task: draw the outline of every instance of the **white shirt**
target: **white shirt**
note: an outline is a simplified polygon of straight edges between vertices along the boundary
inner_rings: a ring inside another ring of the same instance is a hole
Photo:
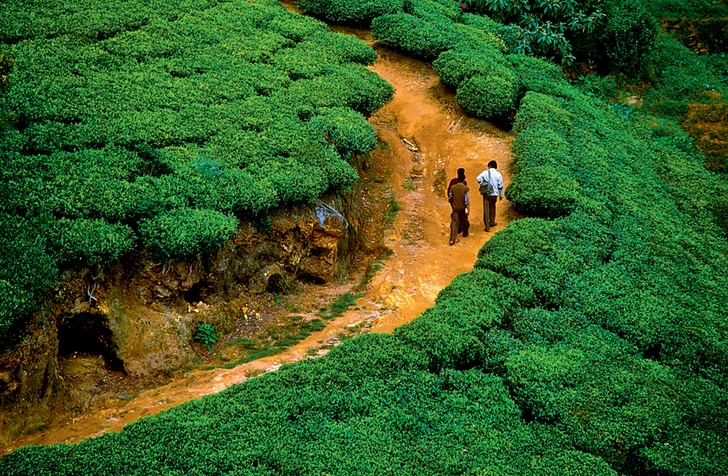
[[[502,176],[496,169],[487,169],[477,176],[476,180],[480,185],[485,181],[487,181],[490,174],[490,182],[493,188],[494,192],[489,196],[500,196],[502,199],[504,195],[503,189],[503,185]]]

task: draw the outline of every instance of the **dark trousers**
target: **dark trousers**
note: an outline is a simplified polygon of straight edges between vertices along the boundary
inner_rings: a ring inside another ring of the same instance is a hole
[[[467,237],[468,235],[470,223],[469,224],[468,216],[464,210],[453,210],[451,214],[450,237],[450,241],[451,243],[455,241],[458,235],[459,229],[462,229],[463,237]]]
[[[490,227],[495,225],[496,213],[496,203],[499,196],[483,196],[483,208],[484,212],[483,216],[485,231],[490,231]]]

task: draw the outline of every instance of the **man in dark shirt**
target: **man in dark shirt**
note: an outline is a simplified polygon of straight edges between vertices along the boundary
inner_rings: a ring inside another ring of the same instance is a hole
[[[460,227],[463,233],[463,237],[467,237],[470,225],[468,219],[469,208],[470,204],[469,193],[469,189],[465,184],[465,178],[464,171],[461,173],[459,169],[457,178],[458,182],[449,189],[448,198],[452,208],[450,231],[450,239],[449,244],[453,245],[456,240]]]
[[[457,171],[457,176],[451,179],[451,180],[448,186],[447,193],[448,199],[451,203],[451,197],[450,193],[452,186],[456,185],[458,182],[458,177],[461,176],[465,177],[465,169],[463,168],[458,168]],[[458,233],[462,232],[462,222],[458,230]],[[463,179],[463,184],[467,186],[467,181]]]
[[[463,168],[458,168],[457,171],[457,175],[456,177],[452,178],[448,186],[447,192],[448,198],[450,195],[450,191],[453,185],[457,184],[458,182],[458,176],[465,176],[465,169]],[[467,186],[467,181],[465,180],[464,179],[463,184]]]

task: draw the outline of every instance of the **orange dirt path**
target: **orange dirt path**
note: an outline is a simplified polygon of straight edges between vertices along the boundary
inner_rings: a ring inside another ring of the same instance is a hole
[[[379,48],[379,59],[371,68],[397,88],[393,101],[371,118],[385,151],[376,155],[389,172],[386,178],[401,209],[383,239],[392,252],[353,309],[283,353],[244,364],[233,368],[191,372],[167,385],[145,391],[127,401],[120,401],[113,407],[51,425],[48,429],[22,436],[0,451],[0,455],[21,446],[62,442],[76,442],[108,432],[118,431],[131,422],[193,399],[216,393],[253,375],[274,370],[282,365],[307,358],[326,341],[348,330],[364,325],[375,332],[388,332],[412,320],[433,304],[437,294],[459,274],[471,270],[481,247],[494,233],[504,228],[515,215],[507,201],[498,202],[497,227],[489,233],[483,232],[482,205],[475,178],[490,160],[497,160],[506,185],[510,182],[510,150],[512,135],[497,129],[486,122],[464,116],[454,102],[454,95],[443,87],[429,64],[402,56],[388,49]],[[459,239],[453,247],[448,245],[450,208],[445,198],[445,188],[458,167],[464,167],[472,191],[471,236]],[[353,32],[372,44],[371,38],[361,31]]]

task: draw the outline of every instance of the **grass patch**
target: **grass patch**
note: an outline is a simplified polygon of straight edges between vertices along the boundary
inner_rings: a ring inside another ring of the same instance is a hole
[[[315,319],[306,321],[300,316],[291,316],[286,324],[273,325],[264,329],[257,335],[251,338],[240,338],[230,342],[228,346],[238,347],[242,352],[241,357],[221,367],[225,368],[232,368],[241,364],[280,353],[304,339],[314,332],[324,329],[326,325],[322,319]]]
[[[398,203],[393,193],[392,195],[391,193],[385,214],[385,223],[389,224],[393,223],[398,213],[398,212],[402,210],[402,206]]]
[[[403,190],[408,191],[413,191],[417,189],[418,188],[416,184],[414,182],[411,177],[407,177],[404,182],[402,186]]]
[[[355,305],[357,299],[363,295],[361,294],[355,294],[348,292],[336,297],[332,303],[330,304],[328,308],[321,308],[319,314],[324,320],[330,320],[340,316],[350,307]]]

